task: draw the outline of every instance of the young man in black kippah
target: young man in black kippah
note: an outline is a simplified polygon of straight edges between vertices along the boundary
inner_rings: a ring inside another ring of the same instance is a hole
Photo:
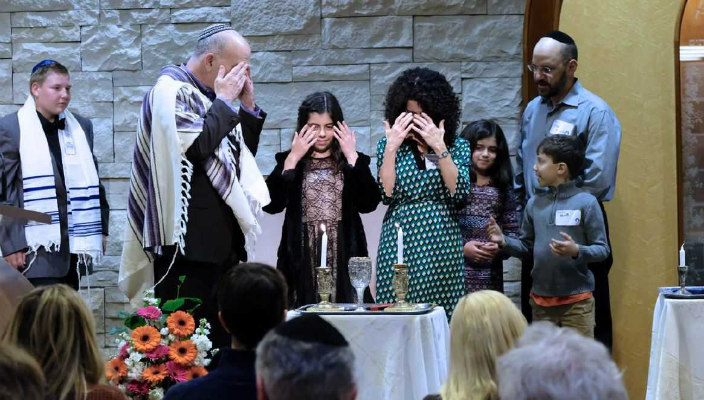
[[[108,233],[109,208],[104,189],[99,179],[97,160],[93,153],[93,126],[90,120],[68,110],[72,87],[68,69],[57,61],[44,59],[32,68],[29,83],[30,94],[21,109],[0,119],[0,153],[5,157],[1,160],[4,177],[2,190],[6,202],[14,206],[51,215],[51,223],[41,224],[4,218],[0,224],[0,249],[5,260],[10,266],[23,273],[34,286],[62,283],[78,289],[81,274],[85,274],[88,255],[95,261],[105,250],[105,240]]]
[[[257,399],[255,373],[255,349],[266,333],[283,322],[287,307],[287,287],[283,275],[273,267],[257,263],[244,263],[231,268],[221,277],[217,292],[220,324],[231,334],[231,348],[220,349],[218,366],[206,376],[174,386],[166,394],[165,400],[221,400],[231,398],[241,400],[253,400]]]
[[[536,194],[544,192],[531,170],[535,164],[538,146],[542,139],[551,135],[570,135],[578,138],[586,148],[586,153],[583,173],[575,177],[576,184],[593,195],[598,199],[605,224],[608,239],[608,221],[602,203],[613,199],[616,182],[616,174],[621,136],[621,127],[614,112],[605,101],[583,87],[575,75],[578,64],[578,50],[575,42],[566,32],[554,31],[542,37],[535,46],[531,63],[527,66],[536,84],[539,95],[526,106],[521,122],[521,143],[517,151],[516,188],[525,192],[525,202]],[[608,275],[613,259],[610,251],[607,260],[588,265],[595,278],[594,296],[596,319],[595,338],[611,349],[612,341],[612,328],[610,307]],[[522,280],[522,310],[530,322],[531,311],[528,303],[531,285],[532,256],[528,255],[523,259]]]
[[[357,387],[354,376],[354,356],[348,343],[338,330],[318,315],[307,314],[288,321],[268,333],[257,348],[257,359],[256,364],[258,400],[354,400],[357,395]]]

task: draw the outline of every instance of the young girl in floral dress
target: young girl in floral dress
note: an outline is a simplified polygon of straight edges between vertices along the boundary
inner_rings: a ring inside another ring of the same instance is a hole
[[[494,217],[507,235],[518,237],[520,222],[519,203],[518,198],[512,188],[513,177],[507,142],[500,126],[492,121],[479,120],[469,124],[460,135],[470,143],[472,165],[470,172],[470,192],[464,207],[459,213],[459,224],[461,229],[465,262],[465,292],[470,293],[485,289],[503,292],[503,257],[495,243],[487,242],[486,226],[490,217]]]

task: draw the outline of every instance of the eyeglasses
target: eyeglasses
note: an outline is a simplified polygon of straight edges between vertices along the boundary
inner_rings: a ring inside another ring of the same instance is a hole
[[[556,67],[542,66],[538,66],[534,64],[528,64],[527,67],[528,70],[533,73],[538,73],[548,75],[552,75],[552,74],[556,69]]]
[[[39,69],[46,66],[57,64],[57,61],[47,59],[40,62],[33,67],[31,71],[32,74],[36,72]]]

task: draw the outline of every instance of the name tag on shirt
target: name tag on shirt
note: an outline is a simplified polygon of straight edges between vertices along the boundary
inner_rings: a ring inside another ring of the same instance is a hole
[[[76,155],[76,148],[75,143],[73,137],[68,130],[60,130],[59,132],[61,133],[64,139],[64,151],[66,155]]]
[[[575,129],[574,124],[570,123],[560,120],[555,120],[550,130],[550,135],[572,135]]]
[[[425,164],[426,170],[433,170],[438,168],[439,159],[438,155],[434,154],[426,154],[425,157]]]
[[[576,226],[580,224],[581,220],[581,210],[557,210],[555,217],[555,226]]]

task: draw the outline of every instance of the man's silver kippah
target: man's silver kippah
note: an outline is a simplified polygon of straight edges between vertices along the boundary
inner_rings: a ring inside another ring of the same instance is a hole
[[[203,30],[199,35],[198,39],[199,41],[207,38],[217,33],[224,31],[230,30],[234,30],[231,26],[223,24],[216,24],[208,27]]]

